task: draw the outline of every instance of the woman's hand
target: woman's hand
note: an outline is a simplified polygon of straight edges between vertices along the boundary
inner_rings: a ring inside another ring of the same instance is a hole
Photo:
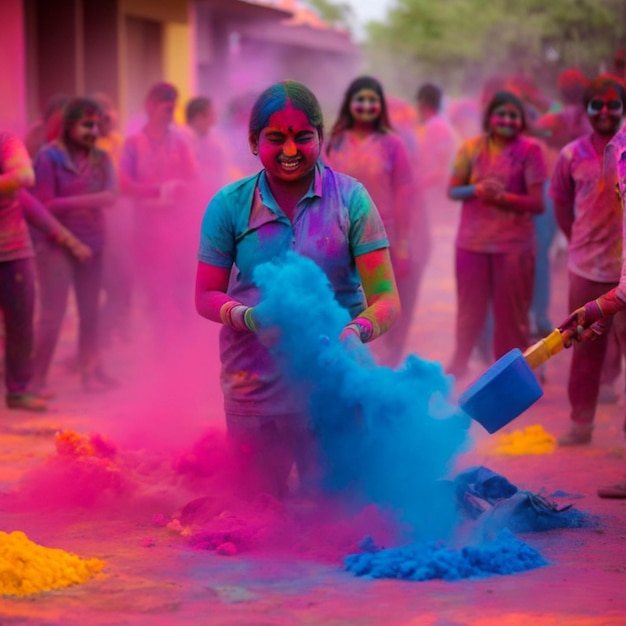
[[[487,201],[497,201],[503,194],[505,189],[503,184],[500,180],[493,178],[487,178],[475,184],[475,194],[479,199]]]
[[[91,260],[93,257],[93,252],[90,247],[85,244],[64,226],[55,220],[53,226],[54,230],[53,239],[55,239],[58,244],[64,247],[76,258],[81,262],[85,262]]]
[[[73,256],[77,258],[81,262],[85,262],[91,260],[93,257],[93,253],[92,249],[88,246],[84,244],[79,240],[75,239],[76,241],[68,242],[67,247]]]

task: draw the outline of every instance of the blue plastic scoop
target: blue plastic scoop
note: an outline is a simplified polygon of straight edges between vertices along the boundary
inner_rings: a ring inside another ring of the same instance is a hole
[[[459,401],[460,408],[473,419],[478,422],[490,433],[494,433],[505,426],[536,402],[544,394],[533,369],[564,348],[564,336],[557,328],[552,333],[529,348],[523,353],[518,349],[513,349],[497,361],[461,394]]]

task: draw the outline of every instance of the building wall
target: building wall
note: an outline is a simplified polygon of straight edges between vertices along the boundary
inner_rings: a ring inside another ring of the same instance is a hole
[[[0,92],[1,96],[0,117],[0,128],[11,130],[23,136],[27,124],[27,113],[26,56],[24,38],[25,23],[21,0],[2,0],[0,11]]]
[[[175,85],[179,91],[179,105],[176,114],[177,120],[182,123],[184,119],[184,107],[187,101],[195,95],[195,81],[193,75],[191,60],[192,54],[191,30],[189,23],[183,24],[170,22],[165,25],[164,34],[164,51],[163,76],[165,80]]]
[[[119,46],[118,73],[120,117],[123,123],[140,119],[143,111],[143,104],[146,92],[153,83],[164,80],[173,83],[178,89],[180,94],[177,118],[182,120],[182,110],[186,101],[193,93],[193,76],[191,62],[191,46],[189,18],[189,0],[119,0],[119,11],[118,24]]]

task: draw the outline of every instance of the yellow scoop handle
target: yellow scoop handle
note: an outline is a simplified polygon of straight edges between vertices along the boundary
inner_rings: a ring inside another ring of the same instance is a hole
[[[566,347],[563,335],[559,329],[555,329],[551,333],[528,348],[523,354],[529,366],[533,369],[537,367],[562,350]]]

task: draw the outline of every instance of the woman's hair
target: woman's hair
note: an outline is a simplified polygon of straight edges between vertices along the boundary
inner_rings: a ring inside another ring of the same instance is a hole
[[[514,94],[508,91],[498,91],[492,97],[485,111],[483,119],[483,130],[488,133],[489,129],[489,125],[491,116],[496,109],[506,104],[511,104],[517,108],[520,114],[522,124],[520,132],[523,132],[527,127],[526,113],[522,101]]]
[[[623,108],[626,112],[626,91],[624,83],[616,77],[608,75],[599,76],[589,83],[583,94],[583,103],[585,110],[593,98],[604,93],[610,89],[615,89],[623,104]]]
[[[258,96],[251,110],[249,122],[249,134],[258,136],[267,125],[271,116],[278,111],[282,110],[290,103],[294,108],[303,112],[311,125],[318,131],[320,138],[323,138],[323,115],[319,102],[311,90],[301,83],[291,80],[286,80],[275,84],[267,88]]]
[[[102,110],[97,101],[91,98],[83,97],[77,97],[69,100],[63,109],[62,122],[62,140],[66,143],[69,137],[69,133],[74,124],[86,115],[102,115]]]
[[[345,130],[353,127],[355,122],[350,109],[351,101],[355,94],[362,90],[367,89],[376,93],[380,99],[381,105],[381,112],[378,118],[374,122],[374,127],[377,132],[388,132],[392,130],[388,109],[382,85],[378,80],[370,76],[362,76],[353,80],[348,87],[346,91],[340,108],[338,117],[331,131],[330,139],[328,143],[327,152],[330,152],[333,143],[333,139],[337,137]]]

